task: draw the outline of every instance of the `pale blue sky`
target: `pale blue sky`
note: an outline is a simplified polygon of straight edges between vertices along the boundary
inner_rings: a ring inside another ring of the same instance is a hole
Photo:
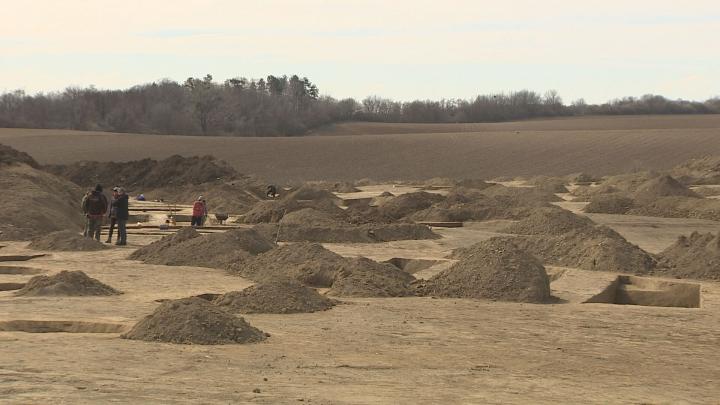
[[[473,97],[478,94],[525,89],[543,91],[556,88],[567,102],[582,97],[591,102],[654,93],[674,98],[706,99],[720,94],[720,1],[573,1],[557,0],[457,1],[302,0],[230,1],[130,0],[121,2],[98,0],[32,1],[0,0],[0,92],[20,88],[29,92],[57,90],[72,85],[120,88],[165,78],[178,80],[210,73],[219,80],[237,76],[262,77],[271,74],[298,74],[310,77],[324,93],[338,98],[377,95],[403,100]]]

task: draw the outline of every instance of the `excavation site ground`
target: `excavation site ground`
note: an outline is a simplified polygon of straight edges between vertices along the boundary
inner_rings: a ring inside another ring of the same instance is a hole
[[[305,178],[311,171],[332,170],[319,161],[301,180],[289,178],[279,185],[277,197],[266,196],[267,180],[260,169],[245,173],[233,161],[198,157],[186,150],[170,149],[185,157],[154,156],[158,160],[56,159],[36,157],[28,140],[35,136],[4,128],[0,132],[0,186],[6,191],[5,211],[0,212],[0,403],[274,403],[365,404],[427,403],[628,403],[629,404],[711,403],[720,396],[720,145],[715,141],[703,153],[684,148],[681,158],[648,168],[609,167],[608,171],[574,170],[577,163],[547,173],[446,174],[388,181],[387,178]],[[127,247],[104,243],[109,228],[105,223],[99,243],[83,238],[80,198],[99,181],[108,189],[122,184],[130,196]],[[611,122],[604,136],[616,136],[618,131],[662,131],[652,127],[680,126],[682,117]],[[372,131],[403,133],[403,127],[340,127],[329,138],[382,136]],[[210,209],[204,227],[191,228],[192,204],[202,194]],[[704,121],[669,130],[718,135],[718,129]],[[668,137],[649,149],[622,153],[647,156],[677,147]],[[581,124],[563,121],[521,125],[538,125],[552,132],[576,129]],[[590,120],[581,131],[601,130]],[[468,128],[467,131],[493,130],[494,126]],[[444,128],[429,128],[439,138]]]

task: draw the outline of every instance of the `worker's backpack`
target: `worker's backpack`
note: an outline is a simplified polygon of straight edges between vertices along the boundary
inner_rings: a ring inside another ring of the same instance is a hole
[[[91,193],[87,198],[86,202],[87,210],[88,215],[102,215],[106,212],[107,208],[107,201],[102,194],[98,193]]]

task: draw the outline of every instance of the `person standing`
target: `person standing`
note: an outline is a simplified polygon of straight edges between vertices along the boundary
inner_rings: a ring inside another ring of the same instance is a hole
[[[203,219],[207,212],[206,209],[206,204],[203,197],[201,196],[194,202],[192,210],[191,226],[196,227],[194,226],[200,227],[203,223]]]
[[[93,238],[100,242],[100,237],[103,220],[108,210],[108,202],[107,198],[103,193],[103,188],[99,183],[92,192],[87,197],[83,199],[82,206],[83,211],[86,215],[87,221],[87,229],[88,231],[86,237]]]
[[[118,230],[118,238],[115,245],[123,246],[127,244],[127,222],[129,218],[129,197],[123,188],[121,187],[116,190],[118,195],[115,201],[116,214],[116,218]]]
[[[110,203],[109,217],[110,221],[108,236],[108,238],[105,243],[111,243],[114,230],[115,226],[117,222],[117,211],[116,204],[118,196],[118,187],[114,187],[112,191],[112,199]]]

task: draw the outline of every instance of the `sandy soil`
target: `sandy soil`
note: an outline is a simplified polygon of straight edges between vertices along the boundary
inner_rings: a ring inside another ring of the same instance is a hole
[[[344,303],[328,311],[310,314],[244,316],[252,325],[272,334],[266,342],[252,345],[188,346],[121,340],[118,333],[46,333],[0,332],[0,401],[27,403],[49,402],[196,403],[362,403],[705,403],[720,396],[720,352],[717,331],[720,326],[720,283],[702,283],[702,307],[698,309],[667,308],[580,303],[607,286],[615,274],[551,268],[553,294],[563,301],[552,305],[517,304],[459,299],[404,298],[392,299],[343,299]],[[132,249],[156,237],[131,235],[131,247],[100,252],[60,253],[18,264],[54,273],[63,270],[80,270],[126,293],[121,296],[89,298],[24,298],[0,291],[0,320],[67,320],[114,323],[129,327],[160,304],[154,300],[243,289],[251,282],[216,269],[155,266],[124,260]],[[451,249],[490,237],[508,222],[494,221],[438,231],[445,237],[437,241],[414,241],[367,245],[327,245],[346,255],[362,254],[377,258],[404,257],[440,258]],[[676,237],[678,231],[711,224],[686,223],[685,227],[663,219],[638,217],[624,223],[625,216],[607,216],[607,222],[636,243],[659,246]],[[24,243],[4,242],[3,255],[27,253]],[[31,276],[0,274],[0,282],[28,280]]]
[[[42,163],[61,163],[82,160],[130,160],[148,157],[164,158],[174,154],[190,155],[210,154],[229,162],[242,172],[256,175],[276,183],[301,180],[355,180],[369,177],[377,180],[426,179],[437,177],[490,179],[499,176],[563,175],[580,172],[596,175],[616,174],[641,169],[668,169],[691,158],[720,153],[720,118],[716,116],[648,116],[644,117],[595,117],[560,120],[543,120],[489,125],[488,129],[467,131],[459,124],[453,129],[447,124],[430,132],[417,124],[402,124],[409,133],[377,134],[391,130],[365,129],[359,123],[358,134],[371,133],[367,135],[344,136],[341,130],[333,135],[289,138],[234,138],[117,134],[60,130],[0,129],[0,142],[29,153]]]

